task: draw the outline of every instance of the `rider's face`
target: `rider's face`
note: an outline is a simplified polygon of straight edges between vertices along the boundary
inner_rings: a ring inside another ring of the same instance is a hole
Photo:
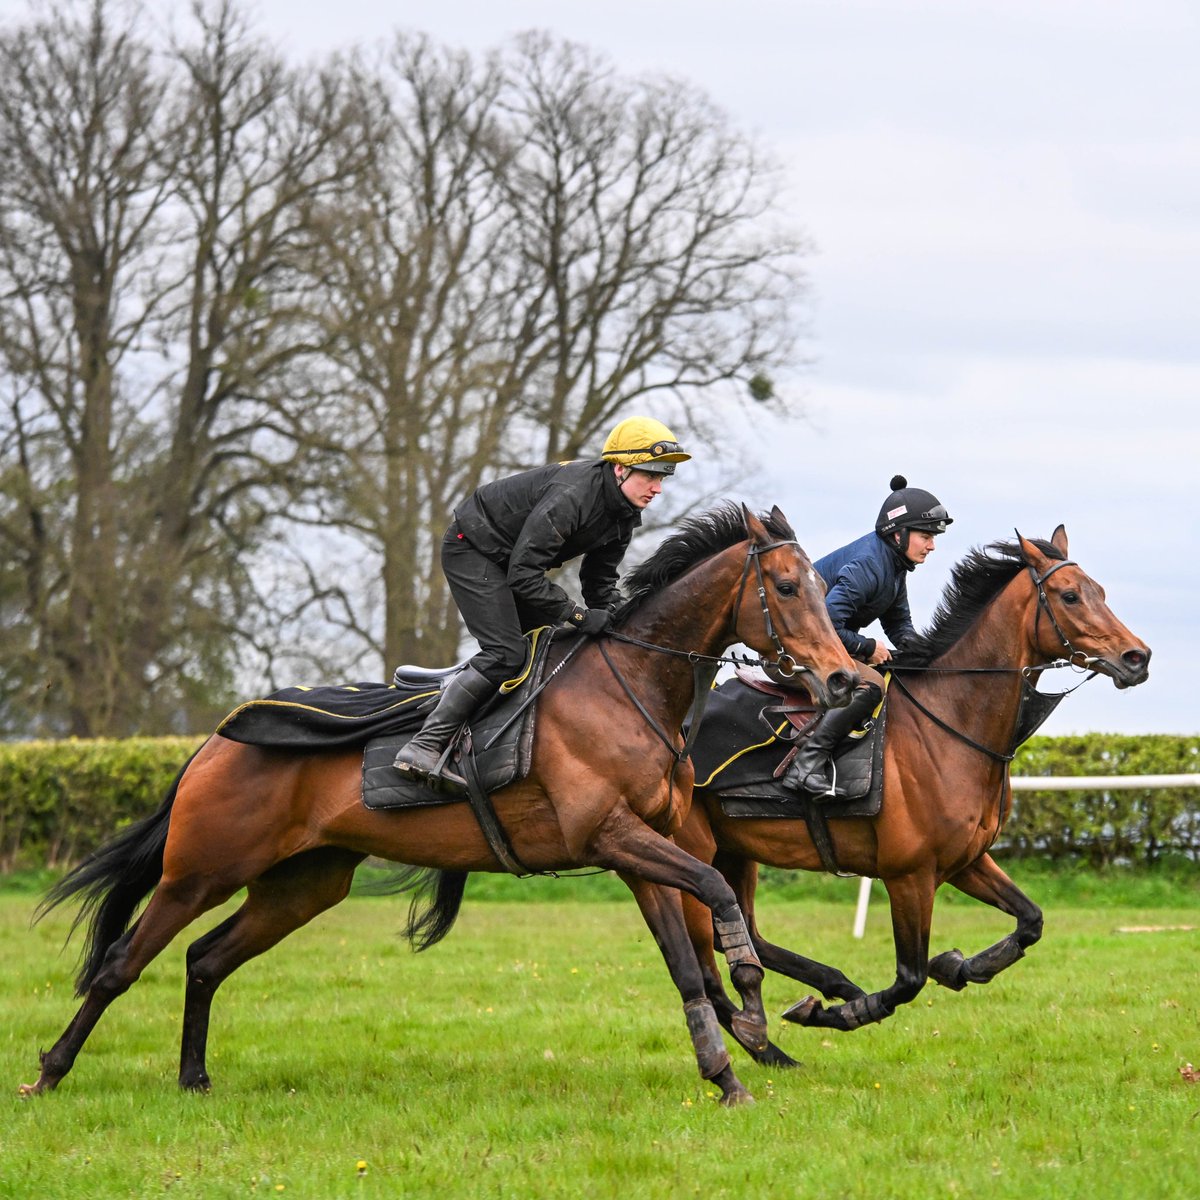
[[[618,464],[617,469],[620,490],[630,502],[639,508],[646,508],[656,496],[662,492],[664,476],[658,473],[641,471]]]
[[[915,564],[922,564],[935,548],[935,534],[923,530],[913,529],[909,531],[908,547],[905,554],[908,559]]]

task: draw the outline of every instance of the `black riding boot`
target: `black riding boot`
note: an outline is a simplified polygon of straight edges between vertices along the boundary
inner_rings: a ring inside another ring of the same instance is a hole
[[[483,701],[490,697],[497,687],[472,667],[468,665],[449,681],[434,709],[429,713],[420,729],[408,744],[401,748],[394,761],[394,766],[406,775],[424,777],[432,773],[451,738]]]
[[[855,689],[848,705],[842,708],[829,709],[818,718],[812,729],[802,741],[795,757],[786,772],[785,779],[788,784],[811,794],[830,793],[834,783],[832,761],[833,752],[844,737],[856,730],[875,708],[881,697],[880,688],[874,683],[864,683]]]

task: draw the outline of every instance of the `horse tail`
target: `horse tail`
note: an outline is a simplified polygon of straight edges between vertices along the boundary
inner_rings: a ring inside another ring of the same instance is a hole
[[[412,892],[412,896],[404,935],[415,952],[426,950],[443,939],[454,925],[460,909],[469,872],[409,866],[393,870],[384,878],[366,884],[360,889],[364,894],[385,895]]]
[[[125,934],[135,909],[161,879],[170,818],[180,782],[194,757],[194,753],[178,772],[157,812],[128,828],[94,852],[50,888],[35,912],[35,922],[70,898],[83,897],[67,936],[68,941],[85,922],[88,936],[80,958],[80,968],[75,981],[76,995],[84,996],[96,978],[111,945]]]

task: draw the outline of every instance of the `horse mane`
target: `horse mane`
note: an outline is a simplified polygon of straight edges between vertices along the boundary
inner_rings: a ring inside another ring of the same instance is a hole
[[[623,620],[642,604],[699,563],[748,537],[741,504],[727,500],[708,511],[682,520],[675,531],[662,542],[650,557],[627,574],[621,582],[627,598],[617,614],[617,621]],[[795,532],[782,515],[759,513],[759,518],[773,537],[782,540],[795,540]]]
[[[896,658],[896,667],[926,667],[946,652],[962,637],[999,593],[1027,565],[1016,541],[996,541],[985,547],[972,549],[952,568],[951,577],[935,610],[928,629]],[[1061,561],[1066,556],[1050,543],[1041,539],[1027,539],[1049,558]]]

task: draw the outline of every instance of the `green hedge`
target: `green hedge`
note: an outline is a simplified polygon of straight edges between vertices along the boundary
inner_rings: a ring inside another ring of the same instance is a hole
[[[1009,857],[1041,857],[1056,860],[1080,860],[1096,866],[1124,863],[1151,864],[1180,856],[1200,862],[1200,788],[1163,788],[1155,789],[1015,793],[1013,812],[999,843]],[[1200,774],[1200,736],[1094,734],[1031,738],[1019,751],[1013,765],[1014,776],[1076,776]]]
[[[204,739],[174,737],[49,741],[0,744],[0,871],[46,866],[55,869],[72,864],[111,837],[121,827],[152,812],[158,806],[181,767]]]
[[[191,738],[141,738],[122,740],[77,740],[0,744],[0,871],[41,867],[56,869],[74,862],[112,836],[122,826],[155,810],[178,770],[203,739]],[[1128,862],[1150,864],[1176,857],[1200,862],[1200,789],[1165,789],[1014,793],[1014,811],[999,843],[1006,856],[1080,861],[1099,866]],[[1022,747],[1013,766],[1016,775],[1190,774],[1200,772],[1200,736],[1090,734],[1070,737],[1034,737]]]

